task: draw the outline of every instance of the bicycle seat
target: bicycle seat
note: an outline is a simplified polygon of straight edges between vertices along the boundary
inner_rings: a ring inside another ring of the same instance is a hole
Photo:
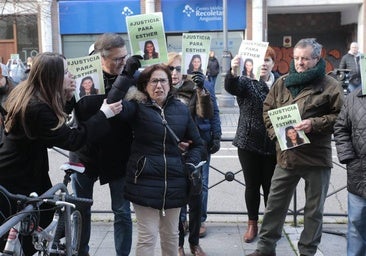
[[[63,164],[60,167],[61,170],[66,171],[72,171],[80,173],[83,173],[85,170],[85,168],[83,164],[81,163],[67,162]]]

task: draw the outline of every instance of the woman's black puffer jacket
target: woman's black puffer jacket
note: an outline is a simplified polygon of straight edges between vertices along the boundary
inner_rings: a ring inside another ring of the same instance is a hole
[[[188,185],[187,174],[185,168],[185,163],[192,163],[196,165],[200,162],[203,145],[197,128],[192,119],[188,108],[181,102],[170,95],[162,108],[148,100],[140,101],[123,101],[123,106],[122,117],[129,122],[133,130],[134,137],[131,148],[131,153],[127,167],[127,171],[125,193],[125,198],[136,204],[161,210],[181,207],[187,203],[188,197]],[[179,150],[177,142],[164,124],[164,119],[179,139],[185,141],[190,140],[193,141],[183,159],[181,151]]]

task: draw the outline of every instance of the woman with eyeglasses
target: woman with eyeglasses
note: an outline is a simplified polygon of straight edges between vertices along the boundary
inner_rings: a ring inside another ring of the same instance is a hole
[[[154,255],[154,249],[159,233],[160,237],[162,255],[176,255],[178,243],[178,224],[180,208],[188,202],[188,176],[195,170],[195,166],[201,161],[202,142],[197,128],[192,119],[188,109],[184,104],[175,98],[171,91],[172,87],[172,75],[167,65],[158,64],[147,67],[140,75],[137,82],[137,91],[127,93],[126,98],[122,103],[123,109],[119,116],[123,122],[128,122],[133,131],[134,137],[131,147],[131,154],[127,166],[126,177],[125,198],[133,203],[137,221],[138,236],[136,250],[136,256]],[[189,145],[183,157],[180,147],[182,144]]]

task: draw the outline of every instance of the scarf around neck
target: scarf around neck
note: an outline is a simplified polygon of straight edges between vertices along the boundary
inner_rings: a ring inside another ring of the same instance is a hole
[[[305,72],[299,73],[295,70],[294,60],[291,61],[290,66],[290,70],[289,74],[285,80],[284,82],[285,86],[289,89],[293,97],[296,97],[300,92],[303,89],[310,83],[315,80],[321,78],[325,76],[325,70],[326,64],[322,57],[314,67],[307,70]]]

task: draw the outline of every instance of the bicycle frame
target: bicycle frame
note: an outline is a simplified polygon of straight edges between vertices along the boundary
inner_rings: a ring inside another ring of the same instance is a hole
[[[35,205],[28,205],[22,210],[1,225],[0,228],[0,236],[5,235],[9,230],[10,232],[4,251],[0,256],[12,255],[15,256],[23,256],[23,254],[18,236],[21,223],[25,218],[35,211]],[[69,256],[73,255],[71,236],[71,224],[69,216],[71,215],[71,208],[76,206],[68,202],[66,198],[69,194],[67,188],[64,184],[60,183],[55,185],[39,197],[40,201],[36,203],[37,208],[43,203],[47,203],[47,200],[44,201],[40,198],[51,198],[59,191],[61,191],[60,200],[55,202],[65,209],[63,209],[67,217],[65,217],[65,249],[64,254]],[[51,253],[61,253],[58,249],[51,248],[52,246],[60,216],[60,209],[55,211],[53,221],[44,229],[38,228],[33,232],[32,236],[34,240],[33,243],[36,249],[40,251],[45,250],[42,243],[48,242],[47,251]],[[28,198],[25,195],[24,199]]]

